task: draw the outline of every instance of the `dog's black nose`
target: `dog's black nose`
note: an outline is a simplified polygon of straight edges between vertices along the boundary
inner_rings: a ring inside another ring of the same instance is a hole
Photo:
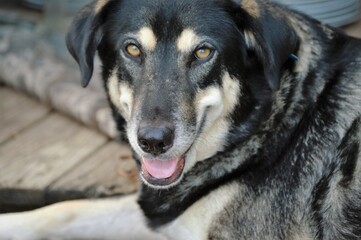
[[[174,130],[170,128],[166,127],[141,127],[138,132],[138,143],[142,150],[148,153],[155,154],[153,155],[158,155],[164,153],[173,146],[174,136]]]

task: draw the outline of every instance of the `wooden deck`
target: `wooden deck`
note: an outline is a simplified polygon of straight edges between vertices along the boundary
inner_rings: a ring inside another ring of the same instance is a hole
[[[127,146],[111,141],[99,133],[81,125],[51,110],[30,97],[3,86],[0,91],[0,212],[29,209],[60,201],[78,198],[91,198],[118,195],[135,191],[137,187],[137,173],[135,164],[131,157],[130,151]]]

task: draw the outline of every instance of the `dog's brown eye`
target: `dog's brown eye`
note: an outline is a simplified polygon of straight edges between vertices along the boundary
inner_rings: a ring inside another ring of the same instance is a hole
[[[195,57],[200,60],[205,59],[210,56],[211,52],[212,54],[212,49],[206,47],[202,47],[202,48],[197,49],[194,54],[195,54]]]
[[[127,53],[132,56],[135,57],[140,57],[141,53],[141,51],[138,46],[137,46],[134,44],[129,44],[126,48]]]

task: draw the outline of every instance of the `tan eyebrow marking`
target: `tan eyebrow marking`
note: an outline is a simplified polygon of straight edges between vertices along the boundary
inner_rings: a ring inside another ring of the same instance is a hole
[[[193,30],[189,29],[184,29],[186,30],[183,30],[180,36],[177,41],[177,47],[179,51],[184,52],[188,52],[193,50],[193,48],[196,44],[199,38],[195,32]]]
[[[157,43],[157,39],[154,33],[151,28],[147,27],[142,27],[138,33],[137,35],[142,46],[144,48],[147,50],[153,51],[156,47]]]

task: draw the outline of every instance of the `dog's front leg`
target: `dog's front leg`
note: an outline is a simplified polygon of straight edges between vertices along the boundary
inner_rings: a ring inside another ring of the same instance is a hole
[[[83,200],[63,202],[36,210],[22,213],[8,214],[0,215],[0,239],[5,240],[22,239],[20,240],[45,239],[141,239],[164,239],[163,237],[151,231],[146,227],[143,215],[136,201],[136,195],[116,199],[92,200]]]

